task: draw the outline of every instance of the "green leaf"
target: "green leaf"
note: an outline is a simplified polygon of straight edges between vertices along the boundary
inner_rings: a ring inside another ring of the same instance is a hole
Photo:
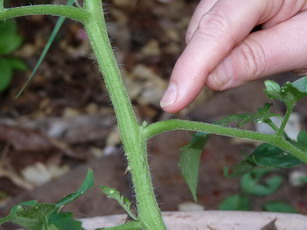
[[[56,204],[57,207],[61,207],[73,201],[82,195],[88,190],[92,187],[94,186],[94,179],[93,172],[90,168],[87,173],[86,177],[83,183],[79,189],[74,193],[68,195],[62,199],[58,202]]]
[[[235,123],[238,127],[239,125],[239,123],[243,120],[247,119],[250,115],[247,113],[244,113],[240,114],[232,114],[227,116],[222,119],[215,122],[214,123],[214,124],[223,126],[227,126],[233,123]]]
[[[51,214],[48,219],[48,224],[50,225],[54,225],[57,229],[62,230],[82,230],[85,228],[82,228],[82,224],[81,222],[74,219],[73,218],[72,213],[67,212],[63,212],[57,213],[59,212],[55,212]]]
[[[298,134],[297,138],[297,142],[301,144],[303,146],[305,147],[303,148],[307,148],[307,132],[303,130]]]
[[[28,70],[28,66],[25,63],[25,62],[20,59],[16,58],[6,58],[6,60],[10,63],[11,67],[15,70],[24,71]]]
[[[0,226],[5,223],[9,222],[10,220],[10,216],[8,216],[0,218]]]
[[[295,166],[303,163],[302,161],[290,154],[286,153],[282,150],[272,145],[264,143],[258,146],[251,155],[244,160],[234,166],[230,169],[226,167],[224,169],[224,176],[229,177],[236,177],[241,176],[247,173],[252,171],[256,166],[268,168],[287,168]],[[303,131],[299,135],[298,142],[291,141],[292,144],[302,149],[302,150],[306,150],[307,144],[307,133]]]
[[[235,165],[231,168],[224,167],[224,176],[229,178],[238,177],[242,176],[243,175],[252,171],[256,166],[256,165],[253,161],[248,158],[244,160]]]
[[[6,55],[11,53],[15,51],[18,47],[19,48],[22,43],[23,40],[21,36],[19,36],[12,34],[6,34],[1,37],[0,46],[0,54]]]
[[[29,200],[31,201],[27,201],[19,203],[20,206],[33,206],[39,203],[37,200]]]
[[[58,33],[65,20],[65,17],[59,17],[59,18],[45,46],[41,54],[37,63],[28,79],[22,88],[18,93],[16,97],[17,98],[19,97],[26,88],[31,81],[35,75],[39,67],[43,61],[56,37],[56,36]],[[66,4],[67,6],[71,6],[73,5],[75,0],[68,0]]]
[[[0,54],[4,54],[5,55],[9,54],[13,52],[21,45],[23,40],[21,36],[17,34],[17,26],[14,21],[10,20],[6,20],[8,21],[4,21],[0,22],[0,38],[1,36],[0,45]]]
[[[6,222],[14,223],[23,227],[30,230],[40,230],[44,229],[57,230],[83,230],[82,226],[80,221],[77,221],[72,218],[72,214],[67,212],[63,213],[58,212],[59,209],[60,208],[53,204],[39,203],[36,201],[32,201],[26,202],[20,204],[13,207],[8,217],[2,218],[6,221],[0,221],[0,225]]]
[[[197,200],[197,187],[199,170],[199,166],[201,154],[203,150],[204,146],[208,139],[209,135],[205,133],[196,133],[193,137],[192,141],[187,145],[181,148],[180,150],[179,167],[186,183],[187,183],[190,190],[195,201]]]
[[[293,144],[297,147],[301,149],[302,151],[307,152],[307,133],[306,131],[302,131],[298,134],[297,138],[297,142],[292,142],[292,144]]]
[[[295,88],[301,93],[305,95],[307,94],[307,77],[303,77],[297,80],[290,84],[294,87]]]
[[[271,113],[270,110],[272,106],[272,104],[268,103],[264,103],[266,104],[262,107],[258,109],[256,113],[250,114],[249,115],[246,119],[242,120],[238,125],[239,127],[242,126],[243,126],[249,123],[261,123],[259,122],[265,123],[269,123],[271,117],[280,117],[280,115],[279,114]]]
[[[0,92],[1,92],[7,89],[9,86],[12,80],[13,74],[12,68],[9,62],[5,59],[0,59]]]
[[[18,27],[17,27],[16,23],[12,20],[7,20],[5,21],[1,21],[0,24],[0,36],[1,36],[8,33],[11,34],[16,34],[17,32]]]
[[[235,195],[229,196],[224,199],[219,206],[219,210],[236,210],[247,211],[251,209],[251,203],[249,198],[245,196],[237,194],[238,195]]]
[[[295,157],[290,154],[285,153],[282,149],[279,149],[279,148],[269,144],[264,143],[264,144],[259,145],[250,157],[257,165],[262,167],[277,168],[286,168],[295,166],[303,163],[302,161]]]
[[[302,176],[298,178],[297,179],[298,182],[296,183],[299,183],[301,187],[302,186],[307,185],[307,176]]]
[[[119,193],[119,191],[114,188],[112,188],[105,186],[101,186],[101,188],[104,194],[109,198],[116,200],[119,204],[127,213],[132,219],[137,220],[137,218],[133,213],[131,209],[131,202],[126,198]]]
[[[0,226],[5,223],[9,222],[8,218],[6,217],[2,217],[4,218],[0,218]]]
[[[39,219],[43,222],[46,216],[47,216],[58,209],[55,205],[51,204],[42,203],[38,203],[34,205],[24,205],[26,204],[20,205],[18,206],[16,214],[21,217],[32,219]]]
[[[291,83],[292,82],[288,82],[282,87],[280,87],[276,82],[270,81],[266,81],[265,84],[266,88],[265,91],[270,98],[278,100],[284,102],[288,107],[295,104],[298,101],[304,97],[307,96],[307,77],[303,77],[299,79]]]
[[[268,202],[263,205],[263,209],[266,211],[274,212],[291,213],[298,213],[298,211],[293,207],[286,203],[282,201],[272,201]]]
[[[251,172],[249,173],[244,175],[241,179],[240,184],[243,192],[247,193],[248,194],[260,196],[264,196],[272,194],[278,190],[278,188],[282,185],[283,179],[281,176],[276,176],[278,175],[267,177],[269,178],[262,178],[272,170],[268,169],[256,168]]]
[[[5,217],[6,222],[10,222],[21,226],[27,229],[36,230],[41,230],[42,226],[46,226],[48,225],[46,217],[52,213],[58,210],[58,208],[54,205],[42,203],[39,203],[35,201],[30,201],[32,202],[25,202],[17,205],[13,207],[10,213],[7,217]],[[4,224],[3,220],[0,224]]]
[[[269,123],[271,117],[280,117],[280,115],[279,114],[271,113],[270,110],[272,106],[273,105],[269,103],[265,103],[265,105],[257,110],[257,112],[253,113],[246,113],[229,115],[222,119],[214,123],[215,124],[225,126],[235,122],[238,127],[241,127],[249,123],[257,123],[261,122],[265,123]]]
[[[274,99],[280,100],[282,99],[281,92],[282,92],[281,88],[278,83],[275,82],[270,80],[268,80],[264,82],[265,86],[265,91],[267,95],[269,98]]]
[[[35,230],[50,230],[82,230],[81,224],[79,221],[73,220],[71,213],[62,213],[58,212],[64,205],[69,203],[76,199],[83,194],[94,185],[94,181],[93,174],[92,170],[88,170],[86,178],[82,185],[78,190],[78,191],[67,196],[57,203],[53,204],[40,203],[36,201],[30,201],[21,203],[17,205],[12,208],[9,215],[1,219],[0,220],[0,224],[11,222],[20,225],[26,229]]]

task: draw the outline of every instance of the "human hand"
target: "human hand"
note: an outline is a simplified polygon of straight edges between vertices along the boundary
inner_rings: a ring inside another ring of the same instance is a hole
[[[205,85],[214,90],[223,90],[241,85],[252,80],[279,72],[294,71],[301,74],[307,74],[307,0],[201,0],[192,18],[186,34],[186,47],[175,66],[172,73],[169,86],[161,101],[161,106],[165,111],[173,113],[180,111],[194,100]],[[250,33],[256,25],[262,25],[262,29],[256,32]]]

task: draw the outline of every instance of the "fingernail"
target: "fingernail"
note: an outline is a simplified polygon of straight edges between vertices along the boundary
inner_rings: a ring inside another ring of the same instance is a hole
[[[173,82],[171,82],[168,87],[162,98],[160,103],[161,107],[166,107],[171,105],[174,104],[177,98],[177,84]]]

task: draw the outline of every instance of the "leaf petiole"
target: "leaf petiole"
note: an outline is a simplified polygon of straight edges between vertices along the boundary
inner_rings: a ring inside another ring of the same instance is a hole
[[[287,110],[285,115],[282,121],[282,123],[278,130],[277,129],[276,135],[277,137],[281,137],[284,132],[284,130],[287,124],[289,119],[294,107],[294,104],[289,103],[285,104],[287,105]]]

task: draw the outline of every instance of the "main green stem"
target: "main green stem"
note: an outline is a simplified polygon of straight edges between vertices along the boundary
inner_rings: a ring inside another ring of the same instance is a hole
[[[101,0],[85,0],[84,4],[84,8],[80,8],[60,5],[42,5],[28,6],[5,9],[3,7],[3,0],[0,0],[0,20],[5,20],[16,17],[34,15],[46,15],[61,16],[78,21],[84,24],[93,50],[96,56],[99,67],[103,75],[112,102],[114,107],[120,132],[126,155],[136,195],[138,214],[138,218],[143,227],[147,230],[162,230],[166,229],[162,219],[158,205],[155,199],[147,156],[146,138],[143,132],[143,127],[138,123],[127,93],[124,86],[118,66],[111,47],[106,28]]]
[[[161,230],[166,229],[161,216],[160,211],[155,198],[147,157],[147,152],[145,135],[143,133],[143,127],[138,124],[136,117],[127,93],[109,40],[103,13],[101,0],[87,0],[84,4],[85,9],[90,13],[90,18],[84,22],[85,27],[93,50],[95,54],[101,71],[115,111],[120,132],[126,155],[134,187],[137,202],[138,218],[145,228],[149,230]]]

